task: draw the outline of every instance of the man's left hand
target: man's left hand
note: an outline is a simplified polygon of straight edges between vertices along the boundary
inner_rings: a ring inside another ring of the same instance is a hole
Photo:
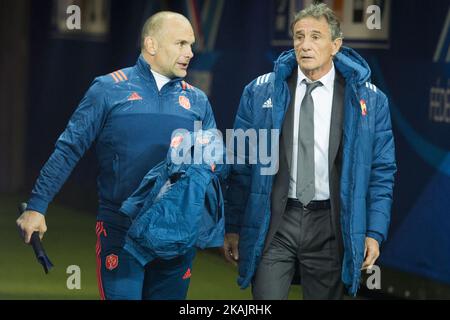
[[[361,270],[369,269],[370,270],[376,261],[380,254],[378,241],[370,237],[366,237],[365,242],[365,250],[364,254],[365,260],[362,266]]]

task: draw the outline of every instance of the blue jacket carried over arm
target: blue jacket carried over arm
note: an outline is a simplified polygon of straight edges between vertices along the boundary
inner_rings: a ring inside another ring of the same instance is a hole
[[[343,161],[340,186],[340,197],[341,207],[340,218],[344,247],[342,278],[351,295],[355,295],[358,290],[362,265],[364,257],[365,239],[368,235],[381,243],[386,240],[390,219],[394,181],[396,169],[394,143],[387,97],[370,82],[370,69],[364,59],[351,49],[344,46],[334,59],[334,65],[344,78],[346,83],[344,100],[343,147]],[[249,285],[261,257],[265,239],[269,227],[271,211],[270,195],[272,190],[273,175],[261,175],[261,163],[251,165],[247,164],[233,164],[229,178],[229,187],[226,198],[226,232],[239,233],[240,237],[239,248],[240,255],[238,284],[243,288]],[[234,125],[235,129],[281,129],[291,97],[286,80],[297,66],[294,49],[282,54],[276,62],[274,72],[259,77],[249,84],[244,90]],[[270,98],[273,104],[272,108],[261,107]]]
[[[132,223],[127,235],[124,247],[144,265],[156,258],[171,259],[184,254],[192,247],[204,248],[222,246],[224,234],[224,204],[221,188],[220,178],[225,172],[223,164],[223,144],[220,136],[207,132],[199,131],[194,133],[178,131],[174,133],[166,161],[162,162],[153,168],[144,178],[139,188],[123,204],[120,211],[132,219]]]

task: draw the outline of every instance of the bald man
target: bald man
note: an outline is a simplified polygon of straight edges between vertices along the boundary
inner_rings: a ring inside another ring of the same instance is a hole
[[[182,80],[186,75],[190,61],[193,57],[192,47],[195,37],[190,22],[180,14],[165,11],[157,13],[147,20],[142,30],[141,53],[135,66],[119,70],[95,79],[71,118],[65,130],[57,140],[54,151],[42,169],[33,189],[25,212],[16,221],[25,243],[29,243],[31,234],[37,230],[42,238],[47,229],[45,219],[47,207],[67,179],[76,164],[92,143],[96,141],[96,153],[99,164],[98,187],[99,206],[96,225],[97,243],[96,247],[98,284],[101,299],[186,299],[195,251],[171,260],[155,260],[144,266],[123,249],[124,239],[131,222],[128,217],[119,212],[121,203],[130,196],[150,169],[165,158],[172,133],[175,129],[182,128],[193,131],[195,121],[201,121],[204,130],[217,127],[206,94]]]

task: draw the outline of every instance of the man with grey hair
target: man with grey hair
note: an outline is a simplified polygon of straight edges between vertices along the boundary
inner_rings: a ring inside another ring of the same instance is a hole
[[[119,211],[122,203],[137,189],[147,172],[166,157],[172,134],[176,129],[194,130],[196,120],[201,122],[204,130],[216,127],[212,110],[207,97],[202,91],[186,83],[183,79],[187,74],[187,68],[193,56],[192,48],[195,38],[191,24],[182,14],[164,11],[154,15],[147,20],[142,31],[141,53],[135,66],[118,70],[95,79],[70,120],[68,125],[56,143],[55,150],[41,171],[27,203],[27,210],[16,221],[25,243],[29,243],[32,232],[40,232],[41,239],[46,231],[45,215],[49,204],[60,189],[81,157],[95,140],[99,167],[98,185],[99,205],[96,228],[97,240],[96,247],[98,285],[101,299],[186,299],[196,249],[172,259],[156,259],[143,266],[137,259],[123,248],[125,237],[131,224],[130,218]],[[173,225],[173,233],[178,232],[177,226]]]
[[[226,259],[239,265],[238,283],[243,289],[251,284],[254,299],[286,299],[296,270],[300,277],[304,299],[342,299],[345,286],[351,296],[357,294],[362,269],[370,269],[378,258],[380,245],[386,238],[389,224],[396,164],[388,101],[385,95],[370,82],[370,67],[354,50],[343,46],[339,22],[333,11],[324,4],[313,4],[295,15],[292,27],[294,49],[280,54],[273,72],[258,77],[245,88],[235,121],[235,129],[279,129],[281,133],[279,143],[279,168],[276,176],[263,176],[259,173],[261,164],[233,164],[229,178],[226,211],[226,232],[224,251]]]

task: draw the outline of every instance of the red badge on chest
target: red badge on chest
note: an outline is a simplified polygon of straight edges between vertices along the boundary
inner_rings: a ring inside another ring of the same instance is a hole
[[[188,110],[191,108],[190,102],[188,98],[184,96],[179,96],[179,104],[184,108]]]

